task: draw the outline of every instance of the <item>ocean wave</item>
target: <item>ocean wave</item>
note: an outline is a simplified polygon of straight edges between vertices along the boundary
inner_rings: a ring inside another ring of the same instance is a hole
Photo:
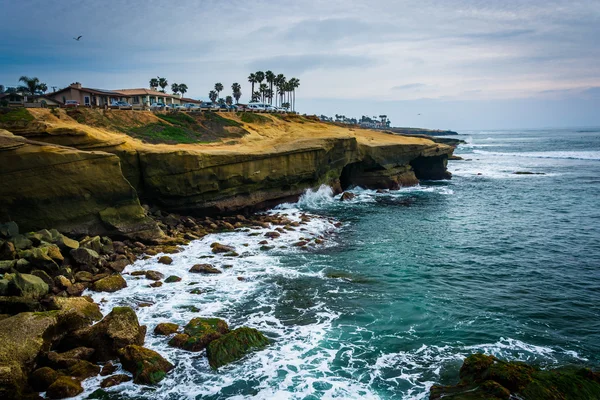
[[[493,152],[482,150],[473,150],[473,153],[477,154],[497,156],[519,157],[534,158],[566,159],[583,160],[600,160],[600,151],[558,151],[536,152],[512,152],[508,153],[504,152]]]

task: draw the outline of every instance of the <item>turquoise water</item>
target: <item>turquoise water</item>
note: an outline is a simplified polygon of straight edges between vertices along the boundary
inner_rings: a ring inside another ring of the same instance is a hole
[[[455,153],[471,161],[451,161],[449,168],[455,175],[451,181],[425,182],[420,186],[382,194],[355,188],[356,199],[343,203],[326,188],[306,194],[297,204],[284,205],[271,212],[298,216],[301,211],[316,215],[303,231],[292,232],[278,239],[280,245],[288,245],[303,236],[323,236],[326,243],[306,251],[288,247],[265,252],[258,250],[260,237],[250,237],[244,232],[213,235],[191,244],[184,252],[174,255],[172,266],[158,265],[154,259],[139,261],[128,270],[151,268],[184,277],[182,282],[157,289],[147,288],[147,283],[128,276],[128,288],[115,294],[102,306],[105,313],[116,305],[150,301],[154,305],[137,309],[140,320],[152,329],[159,321],[185,322],[195,315],[224,317],[232,327],[244,325],[260,328],[274,341],[270,348],[217,372],[210,371],[202,353],[188,353],[166,346],[165,339],[148,335],[147,346],[156,349],[178,366],[155,392],[126,384],[113,389],[129,398],[247,398],[316,399],[323,398],[426,399],[432,384],[455,384],[463,357],[474,352],[483,352],[505,358],[523,360],[547,367],[572,363],[600,368],[600,131],[468,131],[459,136],[468,142]],[[185,273],[191,264],[210,253],[209,244],[216,240],[244,250],[240,260],[216,258],[209,261],[217,265],[234,264],[220,276],[199,278]],[[191,286],[205,288],[208,294],[194,297],[187,292]],[[514,175],[516,171],[535,172],[541,175]]]

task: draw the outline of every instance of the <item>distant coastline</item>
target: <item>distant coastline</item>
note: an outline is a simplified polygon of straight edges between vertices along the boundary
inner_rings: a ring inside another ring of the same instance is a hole
[[[421,128],[399,127],[393,127],[393,128],[386,129],[394,133],[402,134],[407,135],[415,135],[415,134],[419,135],[440,136],[454,135],[458,135],[458,133],[454,131],[448,130],[436,130]]]

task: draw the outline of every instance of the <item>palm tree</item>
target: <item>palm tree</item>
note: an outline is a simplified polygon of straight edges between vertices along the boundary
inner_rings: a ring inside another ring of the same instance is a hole
[[[256,75],[253,73],[251,73],[248,77],[248,82],[252,84],[251,94],[253,95],[254,93],[254,84],[257,83]]]
[[[213,103],[217,101],[218,96],[217,92],[215,90],[211,90],[209,93],[209,97],[210,99]]]
[[[233,97],[228,95],[225,99],[225,103],[228,105],[232,105],[233,103]]]
[[[164,78],[158,77],[158,86],[162,87],[161,88],[161,92],[166,94],[165,89],[168,85],[168,82],[166,78]]]
[[[273,85],[276,77],[274,73],[271,71],[269,70],[265,72],[265,77],[268,84],[269,82],[269,87],[272,94],[273,91]],[[269,104],[272,104],[272,96],[270,96],[269,99]]]
[[[242,95],[241,90],[241,85],[238,83],[233,83],[232,86],[233,96],[236,100],[236,104],[239,103],[239,99],[241,96]]]
[[[255,74],[257,82],[257,83],[261,84],[265,78],[265,76],[264,72],[261,71],[257,71]]]
[[[254,102],[258,102],[256,101],[260,100],[261,94],[259,91],[255,91],[257,92],[254,92],[252,96],[252,100],[250,101]]]
[[[186,92],[187,92],[188,88],[186,84],[179,84],[178,87],[179,91],[183,97]]]
[[[278,74],[276,77],[274,82],[277,89],[276,92],[276,94],[280,94],[282,85],[286,82],[286,79],[284,75],[282,74]]]
[[[294,77],[290,79],[290,85],[293,97],[292,102],[292,110],[295,111],[295,89],[299,87],[300,83],[299,79],[298,79]]]
[[[216,83],[214,88],[218,95],[220,94],[220,93],[223,89],[223,85],[220,83]]]
[[[151,78],[149,82],[150,89],[154,90],[158,90],[157,89],[159,85],[159,80],[156,78]]]
[[[179,90],[179,85],[177,83],[173,83],[171,86],[171,89],[174,94],[177,94],[178,93],[180,89]]]
[[[44,83],[40,83],[39,85],[39,89],[44,95],[45,93],[48,89],[47,85]]]
[[[36,77],[30,78],[26,76],[21,76],[18,82],[22,82],[26,85],[19,88],[21,91],[28,92],[32,95],[36,95],[34,93],[40,89],[40,82],[38,78]]]
[[[0,93],[4,93],[5,89],[5,86],[4,85],[0,85]]]
[[[280,99],[280,105],[283,106],[284,98],[286,91],[286,84],[285,80],[279,83],[281,84],[278,87],[278,92]]]
[[[265,100],[265,96],[268,89],[268,85],[264,84],[260,84],[259,89],[260,94],[261,94],[262,101],[264,104]]]
[[[222,98],[219,98],[217,102],[219,105],[223,105],[226,104],[226,100]]]

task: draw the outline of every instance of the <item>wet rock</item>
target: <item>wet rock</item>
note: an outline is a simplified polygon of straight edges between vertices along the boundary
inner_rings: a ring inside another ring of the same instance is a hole
[[[216,254],[219,253],[223,253],[234,252],[235,250],[236,249],[231,246],[224,245],[217,242],[215,242],[211,244],[212,252]]]
[[[46,357],[48,365],[52,366],[53,368],[62,369],[68,368],[76,364],[82,360],[89,360],[95,351],[94,349],[85,347],[79,347],[66,352],[59,353],[52,351],[47,353]]]
[[[166,336],[171,334],[176,333],[180,326],[174,323],[160,323],[155,327],[154,332],[157,335],[162,335]]]
[[[32,373],[29,378],[29,383],[34,390],[40,392],[45,392],[51,384],[55,382],[61,375],[60,373],[53,369],[49,367],[43,367],[39,368]]]
[[[262,251],[266,251],[271,250],[275,248],[275,246],[268,246],[264,245],[259,248]]]
[[[188,293],[198,295],[200,294],[202,294],[205,292],[201,289],[197,288],[195,289],[193,289]]]
[[[145,270],[141,270],[139,271],[134,271],[129,274],[132,276],[145,276],[146,272]]]
[[[353,199],[357,196],[353,193],[349,192],[344,192],[341,197],[340,200],[343,201],[348,201]]]
[[[272,239],[280,237],[282,235],[278,232],[274,231],[269,231],[271,232],[267,232],[263,235],[266,237]]]
[[[63,341],[67,345],[74,347],[84,346],[96,349],[92,359],[99,361],[105,361],[117,358],[119,349],[131,344],[139,345],[143,345],[146,331],[146,326],[140,326],[135,312],[129,307],[115,307],[107,316],[95,325],[78,330],[65,338]]]
[[[152,283],[148,286],[155,288],[161,287],[163,284],[163,282],[159,281],[157,281]]]
[[[79,360],[67,370],[68,375],[73,376],[82,380],[92,377],[96,376],[100,373],[101,367],[97,365],[84,360]]]
[[[106,277],[94,282],[91,287],[92,290],[98,292],[115,292],[124,288],[128,286],[124,278],[120,275],[112,275],[107,277]]]
[[[161,256],[158,260],[159,263],[163,264],[168,265],[172,264],[173,261],[171,257],[167,256]]]
[[[42,310],[42,306],[39,301],[35,299],[25,298],[14,296],[0,296],[0,314],[16,315],[20,313],[29,312],[40,311]],[[0,290],[2,290],[3,281],[7,280],[0,280]]]
[[[0,260],[13,260],[17,257],[17,252],[14,244],[8,241],[6,241],[0,245]]]
[[[73,285],[72,284],[72,283],[69,279],[62,275],[57,275],[54,279],[55,286],[59,287],[61,289],[66,289]]]
[[[18,225],[14,222],[12,221],[0,224],[0,238],[4,238],[6,239],[10,238],[19,234],[19,230]]]
[[[46,253],[51,259],[60,264],[64,259],[64,258],[58,246],[51,244],[53,245],[45,245],[39,248],[42,249],[46,249]]]
[[[88,248],[81,247],[76,249],[72,249],[69,253],[71,257],[78,265],[83,266],[89,268],[94,268],[98,266],[100,258],[99,254],[95,251]]]
[[[222,273],[222,272],[213,266],[209,264],[196,264],[190,268],[189,272],[193,273],[212,274],[218,274]]]
[[[267,240],[263,240],[259,242],[258,243],[258,244],[263,245],[267,245],[269,242]]]
[[[76,282],[91,282],[93,279],[93,274],[87,271],[78,271],[74,276]]]
[[[107,266],[112,270],[119,273],[123,272],[124,269],[131,263],[129,259],[125,258],[122,258],[108,263]]]
[[[118,385],[122,383],[131,381],[133,379],[129,376],[124,374],[117,374],[119,375],[114,375],[106,378],[102,381],[100,385],[102,388],[106,388]]]
[[[86,284],[82,283],[75,283],[66,289],[66,293],[67,292],[69,296],[80,296],[87,287]]]
[[[175,367],[158,353],[152,350],[136,345],[130,345],[118,350],[119,357],[124,369],[132,373],[134,382],[138,384],[145,384],[152,385],[161,381],[166,375],[170,371]]]
[[[183,334],[176,335],[169,343],[170,346],[181,348],[185,350],[195,352],[203,350],[212,341],[229,332],[229,328],[226,322],[217,318],[194,318],[185,326]]]
[[[162,280],[164,277],[164,275],[158,271],[148,270],[145,274],[146,279],[157,281]]]
[[[229,252],[222,255],[225,257],[237,257],[240,255],[237,252],[233,251],[231,252]]]
[[[207,355],[211,368],[216,369],[222,366],[240,359],[253,350],[261,349],[268,345],[269,341],[262,333],[257,330],[252,328],[243,327],[234,330],[209,343],[207,350]]]
[[[101,376],[107,376],[112,374],[119,368],[110,361],[107,361],[103,366],[100,373]]]
[[[8,293],[11,295],[34,299],[38,299],[46,295],[49,291],[49,286],[39,277],[29,274],[14,273],[16,274],[5,274],[4,279],[8,280]]]
[[[172,275],[168,277],[163,281],[166,283],[172,283],[179,282],[183,279],[179,277],[174,275]]]
[[[54,242],[61,250],[62,251],[66,251],[64,252],[68,253],[72,250],[80,248],[79,247],[79,242],[73,239],[67,237],[62,234],[58,236]]]
[[[33,270],[32,272],[31,270],[31,275],[37,276],[39,278],[47,284],[50,290],[55,287],[55,282],[45,271],[41,270]]]
[[[4,260],[0,261],[0,274],[3,274],[11,271],[16,265],[17,261],[15,260]],[[21,272],[28,272],[26,271],[18,271]]]
[[[246,278],[241,276],[238,276],[237,279],[239,281],[246,281]]]
[[[584,368],[569,366],[546,370],[541,370],[521,362],[505,362],[494,357],[481,354],[473,354],[465,359],[459,375],[460,381],[458,385],[452,386],[432,386],[429,399],[436,400],[443,398],[465,398],[462,394],[468,393],[468,399],[477,400],[494,400],[514,398],[533,399],[593,399],[600,398],[600,374]]]
[[[293,244],[293,246],[298,247],[302,247],[307,245],[308,243],[307,241],[303,240],[296,242]]]
[[[31,249],[18,251],[18,257],[27,260],[31,265],[31,267],[35,267],[52,273],[57,272],[59,268],[55,261],[48,254],[48,248],[33,248]]]
[[[53,399],[62,399],[72,397],[74,397],[83,392],[83,389],[78,379],[73,377],[63,376],[59,376],[48,388],[46,394],[48,398]]]

